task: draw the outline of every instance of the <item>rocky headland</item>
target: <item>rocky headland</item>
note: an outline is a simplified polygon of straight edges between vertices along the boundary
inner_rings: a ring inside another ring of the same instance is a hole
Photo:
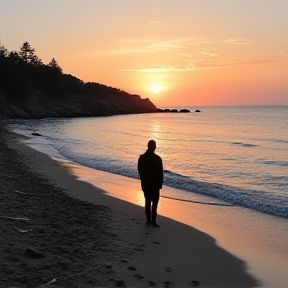
[[[19,51],[8,51],[0,42],[0,119],[21,118],[75,117],[107,116],[121,114],[148,113],[157,112],[157,107],[148,99],[143,99],[138,95],[129,93],[123,90],[94,82],[85,82],[72,75],[63,73],[62,69],[54,58],[47,64],[44,64],[28,42],[24,42]]]

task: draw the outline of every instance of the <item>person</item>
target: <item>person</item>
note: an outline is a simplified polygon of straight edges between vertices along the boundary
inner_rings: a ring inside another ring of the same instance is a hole
[[[163,165],[161,157],[155,153],[156,147],[156,143],[153,139],[148,142],[148,148],[146,152],[139,157],[138,162],[138,172],[140,177],[141,183],[141,187],[144,194],[145,200],[145,212],[147,220],[146,224],[156,227],[160,227],[156,222],[157,212],[157,208],[160,196],[160,189],[162,189],[163,181]]]

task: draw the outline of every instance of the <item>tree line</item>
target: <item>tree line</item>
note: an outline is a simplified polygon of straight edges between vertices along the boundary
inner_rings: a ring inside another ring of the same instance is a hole
[[[64,74],[58,62],[53,57],[48,64],[44,64],[37,54],[35,50],[29,42],[25,41],[18,51],[10,51],[7,49],[0,43],[0,95],[4,96],[10,103],[20,103],[25,101],[33,91],[38,91],[49,97],[57,99],[69,99],[69,95],[91,94],[99,97],[107,95],[114,95],[131,96],[130,94],[120,89],[109,87],[105,85],[93,82],[84,83],[83,81],[69,74]],[[137,94],[132,96],[140,97]]]

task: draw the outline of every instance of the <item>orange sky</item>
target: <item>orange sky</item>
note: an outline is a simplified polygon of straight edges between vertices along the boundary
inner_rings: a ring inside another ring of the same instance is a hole
[[[28,41],[35,49],[44,63],[48,63],[52,57],[56,58],[65,73],[69,73],[85,81],[91,81],[122,89],[130,93],[134,93],[150,99],[158,106],[251,105],[288,105],[288,0],[127,0],[51,0],[47,1],[31,0],[0,0],[0,42],[9,50],[18,50],[24,41]],[[151,89],[152,85],[158,85],[161,90],[156,94]]]

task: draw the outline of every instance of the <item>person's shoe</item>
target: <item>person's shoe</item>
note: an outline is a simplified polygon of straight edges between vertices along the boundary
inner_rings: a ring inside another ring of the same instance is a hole
[[[156,222],[152,222],[152,226],[155,227],[160,227]]]
[[[147,220],[146,223],[146,225],[152,225],[153,224],[151,220]]]

